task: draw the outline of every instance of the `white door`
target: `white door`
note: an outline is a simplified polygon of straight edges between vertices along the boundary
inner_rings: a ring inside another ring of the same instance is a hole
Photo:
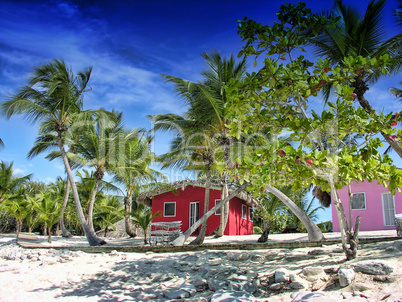
[[[191,227],[199,218],[199,202],[191,202],[190,205],[189,223],[189,227]]]
[[[383,193],[382,196],[383,213],[384,221],[384,226],[393,226],[395,222],[394,223],[395,215],[395,209],[394,198],[391,193]]]

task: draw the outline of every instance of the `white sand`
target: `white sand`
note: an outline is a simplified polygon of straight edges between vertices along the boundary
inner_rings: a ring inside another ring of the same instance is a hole
[[[258,278],[262,287],[278,267],[285,267],[298,275],[304,267],[317,266],[336,270],[346,264],[344,255],[340,250],[340,245],[330,245],[319,248],[302,248],[291,250],[282,249],[247,251],[212,251],[173,253],[128,253],[114,252],[106,254],[94,254],[64,250],[35,249],[29,250],[18,247],[14,235],[0,235],[0,302],[20,301],[168,301],[163,293],[179,287],[182,283],[191,283],[193,278],[200,273],[199,268],[208,263],[207,269],[213,268],[234,269],[244,284]],[[349,263],[355,263],[365,260],[385,262],[394,268],[393,277],[396,281],[391,283],[373,281],[373,276],[357,273],[353,285],[341,289],[337,284],[327,287],[324,299],[310,301],[338,301],[342,298],[341,293],[348,297],[348,301],[378,301],[389,295],[384,301],[402,301],[402,250],[398,249],[402,240],[363,245],[359,252],[358,258]],[[291,295],[298,292],[294,290],[283,290],[269,297],[261,297],[258,301],[292,301]],[[52,246],[75,245],[87,245],[84,237],[69,239],[54,237]],[[300,261],[284,261],[291,255],[305,255],[312,250],[323,250],[325,254]],[[230,256],[236,253],[245,253],[255,257],[244,261],[229,261]],[[330,279],[328,274],[325,278],[309,285],[316,289],[325,285]],[[283,258],[263,262],[254,260],[261,256],[273,259],[280,254]],[[201,293],[196,293],[198,297],[204,296],[208,297],[214,293],[208,289]],[[199,258],[194,264],[184,258],[193,255]],[[221,241],[235,241],[240,238],[225,236]],[[109,240],[110,244],[121,245],[124,240]],[[295,235],[281,238],[284,240],[295,240]],[[8,255],[15,260],[5,260],[4,255]],[[367,289],[358,288],[359,284],[365,284]],[[207,241],[217,243],[217,239],[207,239]],[[208,278],[220,278],[210,274]],[[50,245],[45,242],[46,238],[42,238],[44,245]],[[138,239],[139,245],[142,239]]]

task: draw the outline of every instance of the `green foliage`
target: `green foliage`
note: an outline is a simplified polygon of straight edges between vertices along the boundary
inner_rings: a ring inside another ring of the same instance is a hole
[[[156,213],[152,215],[152,209],[151,209],[147,207],[142,204],[138,204],[137,208],[131,212],[131,217],[133,218],[133,222],[136,224],[143,230],[144,234],[144,244],[148,243],[147,238],[147,232],[150,225],[152,221],[155,217],[161,216],[161,212],[156,212]]]
[[[374,59],[359,56],[343,58],[343,64],[331,67],[328,59],[311,62],[301,55],[293,59],[292,52],[306,43],[308,39],[300,35],[313,23],[318,31],[334,23],[334,18],[317,17],[306,10],[304,5],[300,4],[297,8],[291,5],[283,6],[278,16],[280,22],[272,26],[263,26],[247,19],[239,23],[239,33],[246,42],[240,54],[251,56],[267,55],[258,73],[248,74],[242,87],[232,82],[227,88],[229,107],[227,118],[233,121],[229,127],[233,136],[240,137],[241,133],[255,133],[261,124],[278,134],[286,131],[295,142],[295,146],[286,146],[274,141],[269,149],[256,151],[241,158],[237,170],[231,175],[243,175],[243,180],[252,182],[251,190],[257,192],[264,188],[265,183],[280,185],[292,182],[294,191],[315,182],[328,192],[332,181],[338,189],[347,184],[348,179],[365,180],[379,179],[389,183],[389,189],[394,193],[397,188],[402,185],[401,171],[392,168],[390,158],[379,153],[378,149],[383,143],[375,136],[382,131],[390,135],[402,136],[402,132],[391,127],[392,114],[369,114],[362,108],[353,106],[353,89],[352,84],[362,67],[368,73],[375,70],[384,69],[390,64],[389,57],[385,54]],[[336,90],[336,99],[320,112],[308,109],[311,104],[310,98],[317,95],[325,83],[330,83]],[[333,152],[323,146],[322,137],[324,133],[335,146],[341,144],[343,138],[350,133],[362,135],[364,138],[358,146],[346,146]],[[277,150],[282,150],[286,156],[280,156]],[[286,54],[288,62],[281,63]],[[313,150],[313,144],[322,148]],[[252,44],[255,50],[251,49]]]

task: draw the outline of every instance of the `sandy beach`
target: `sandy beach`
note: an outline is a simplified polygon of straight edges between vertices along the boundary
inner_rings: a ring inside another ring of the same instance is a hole
[[[143,238],[129,239],[108,239],[108,244],[117,246],[109,253],[90,253],[68,250],[72,246],[88,246],[84,237],[76,237],[69,239],[54,236],[52,245],[46,242],[46,237],[38,236],[40,247],[33,249],[23,248],[17,244],[16,235],[4,234],[0,236],[0,301],[182,301],[341,301],[402,301],[402,240],[394,240],[360,245],[358,258],[347,262],[339,244],[324,245],[320,247],[313,247],[289,249],[266,249],[245,251],[234,249],[225,251],[208,249],[196,252],[158,253],[151,252],[141,253],[126,253],[118,251],[118,247],[130,244],[143,244]],[[219,239],[207,238],[206,243],[236,243],[255,242],[258,235],[251,236],[226,236]],[[307,234],[281,234],[270,236],[270,241],[300,241],[307,240]],[[395,232],[371,233],[371,237],[395,236]],[[326,234],[327,238],[337,238],[337,233]],[[370,235],[363,232],[361,237]],[[351,282],[347,285],[339,283]]]

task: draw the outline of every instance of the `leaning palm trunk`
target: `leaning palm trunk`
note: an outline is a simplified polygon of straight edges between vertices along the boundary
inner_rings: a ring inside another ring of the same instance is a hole
[[[229,205],[229,203],[225,203],[221,208],[220,210],[221,214],[220,219],[220,224],[216,234],[215,237],[221,237],[224,235],[224,231],[225,231],[228,219]],[[228,187],[226,179],[226,176],[224,176],[224,183],[222,187],[221,196],[221,200],[222,200],[228,196]]]
[[[73,195],[79,219],[82,227],[87,239],[90,246],[96,246],[106,244],[105,241],[97,237],[95,233],[89,228],[86,222],[79,198],[78,192],[76,187],[70,166],[63,145],[62,141],[61,132],[58,132],[58,142],[59,148],[61,152],[61,156],[65,167],[68,178],[70,182]]]
[[[297,205],[278,189],[268,184],[267,188],[270,192],[282,201],[299,219],[303,224],[308,232],[308,236],[310,241],[321,241],[325,239],[321,231],[318,227],[306,213],[297,206]]]
[[[224,199],[222,200],[207,212],[197,221],[184,233],[177,238],[173,241],[170,244],[174,246],[182,246],[191,234],[202,224],[215,212],[221,207],[225,204],[229,202],[232,198],[236,197],[240,192],[246,189],[249,184],[248,182],[244,182],[243,184],[232,193]]]
[[[342,247],[348,260],[355,259],[357,255],[358,241],[358,237],[360,222],[360,216],[357,217],[354,232],[349,228],[343,206],[340,200],[337,192],[335,186],[331,180],[330,183],[333,200],[333,204],[336,210],[339,222],[342,242]],[[349,224],[352,226],[352,219]],[[350,199],[349,204],[353,201]]]
[[[94,204],[96,196],[101,179],[98,179],[97,177],[95,185],[92,192],[91,197],[88,208],[88,212],[87,223],[89,228],[94,232],[93,221],[93,214]]]
[[[204,208],[204,213],[207,213],[209,208],[209,199],[211,183],[211,165],[212,163],[209,159],[206,166],[206,185],[205,189]],[[199,234],[196,239],[192,242],[191,243],[192,245],[201,244],[203,243],[206,235],[206,230],[207,228],[208,216],[203,223]]]
[[[72,235],[66,228],[64,222],[64,215],[66,208],[69,196],[70,184],[69,180],[67,177],[66,186],[66,191],[64,196],[63,203],[61,211],[60,218],[59,222],[63,237],[71,238],[72,236]]]
[[[132,227],[131,218],[130,214],[132,210],[132,200],[131,196],[126,196],[124,197],[125,215],[125,228],[126,232],[129,236],[133,238],[137,236],[136,232],[134,231]]]

